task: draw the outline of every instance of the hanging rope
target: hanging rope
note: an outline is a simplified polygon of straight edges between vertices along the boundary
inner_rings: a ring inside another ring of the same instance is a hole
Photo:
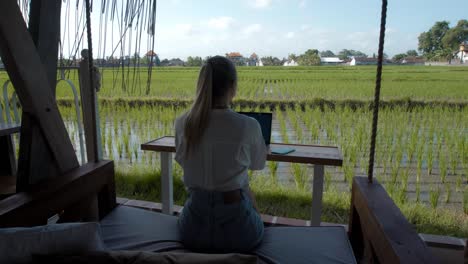
[[[148,21],[149,25],[148,26],[148,30],[150,34],[149,42],[151,42],[151,51],[155,52],[154,51],[155,41],[155,36],[156,16],[156,12],[157,0],[153,0],[151,10],[151,15]],[[148,68],[148,76],[146,89],[145,94],[148,95],[150,94],[153,63],[154,56],[150,56],[150,64]]]
[[[96,105],[96,100],[95,96],[96,96],[94,89],[95,89],[95,83],[94,78],[95,78],[93,61],[92,44],[91,20],[90,14],[91,14],[90,0],[86,0],[86,21],[87,29],[88,51],[88,55],[90,86],[93,90],[91,93],[91,106],[94,108],[92,112],[97,112]],[[100,157],[100,150],[99,152],[100,146],[99,146],[100,140],[97,138],[100,137],[99,128],[99,124],[97,121],[98,116],[93,115],[92,121],[96,126],[95,136],[93,138],[94,153],[95,161],[99,161]]]
[[[93,61],[92,40],[91,21],[91,16],[90,18],[91,11],[90,4],[90,0],[86,0],[86,22],[87,30],[88,50],[88,57],[89,65],[90,77],[91,87],[94,87],[94,81],[93,66],[94,68]]]
[[[377,132],[378,117],[380,94],[381,82],[383,59],[383,55],[385,35],[386,23],[387,4],[387,0],[382,0],[381,22],[380,27],[380,36],[379,41],[378,60],[376,82],[374,99],[373,112],[372,128],[369,160],[368,175],[368,182],[371,183],[373,182],[373,172],[374,164],[375,148]]]
[[[77,66],[80,52],[87,47],[86,36],[91,40],[87,23],[93,12],[99,12],[98,30],[92,39],[94,46],[93,51],[89,49],[92,66],[101,66],[103,70],[108,70],[112,72],[112,89],[121,86],[122,90],[129,93],[142,95],[150,93],[151,87],[152,70],[155,63],[155,56],[149,56],[149,65],[146,69],[141,68],[141,59],[148,50],[154,52],[155,42],[156,10],[157,0],[101,0],[99,5],[93,11],[93,0],[61,0],[66,4],[63,8],[61,22],[63,26],[61,32],[59,58],[58,64],[63,68],[68,68],[64,71],[67,76],[71,73],[76,74],[73,66]],[[16,0],[20,8],[26,23],[29,18],[29,7],[32,0]],[[143,74],[147,80],[143,82]],[[98,79],[94,77],[94,83]],[[93,27],[98,28],[96,23]]]

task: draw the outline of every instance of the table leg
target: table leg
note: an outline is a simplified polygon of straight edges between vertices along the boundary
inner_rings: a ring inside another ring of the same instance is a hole
[[[165,214],[173,214],[173,187],[172,164],[172,153],[168,152],[161,152],[161,192],[162,212]]]
[[[324,185],[324,166],[322,165],[314,165],[313,187],[312,196],[312,205],[311,226],[320,226],[322,209],[323,183]]]

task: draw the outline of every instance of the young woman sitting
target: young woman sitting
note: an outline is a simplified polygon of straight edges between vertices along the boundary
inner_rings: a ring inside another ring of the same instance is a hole
[[[210,58],[202,67],[199,76],[195,100],[190,110],[178,118],[175,123],[176,139],[176,160],[182,167],[184,172],[183,179],[189,195],[179,220],[179,227],[184,245],[188,248],[196,251],[221,252],[245,252],[251,250],[259,244],[263,236],[263,224],[259,214],[256,210],[254,197],[249,188],[248,170],[260,170],[264,168],[267,152],[259,123],[254,119],[237,113],[230,109],[230,105],[236,93],[237,87],[237,74],[234,64],[225,57],[218,56]]]

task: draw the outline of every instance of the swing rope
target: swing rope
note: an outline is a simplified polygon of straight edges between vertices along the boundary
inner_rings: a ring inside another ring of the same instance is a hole
[[[368,182],[371,183],[373,182],[373,174],[374,162],[376,139],[377,134],[378,116],[380,96],[381,80],[382,75],[383,55],[385,35],[386,24],[387,8],[387,0],[382,0],[381,22],[380,27],[379,49],[378,52],[378,60],[376,80],[373,109],[373,115],[372,126],[371,139],[369,160],[368,175]]]

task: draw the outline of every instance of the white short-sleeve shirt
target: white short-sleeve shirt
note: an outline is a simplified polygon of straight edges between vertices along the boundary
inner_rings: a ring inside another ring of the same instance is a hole
[[[226,191],[248,187],[248,170],[262,170],[265,166],[267,151],[259,123],[255,119],[237,113],[229,109],[213,109],[211,113],[209,122],[200,142],[190,155],[185,154],[186,145],[184,141],[184,127],[186,114],[176,119],[175,125],[176,139],[176,153],[175,160],[182,166],[184,173],[183,180],[187,188],[198,188],[207,190]]]

